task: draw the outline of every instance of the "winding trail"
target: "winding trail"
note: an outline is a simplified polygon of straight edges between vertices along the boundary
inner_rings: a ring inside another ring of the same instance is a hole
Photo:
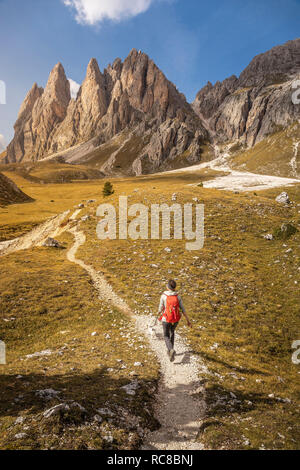
[[[88,265],[83,261],[77,258],[76,254],[80,246],[84,245],[86,241],[86,235],[75,226],[67,230],[75,237],[75,244],[71,247],[67,253],[67,259],[71,262],[75,263],[88,272],[93,282],[94,286],[98,293],[100,298],[104,299],[111,302],[118,308],[125,312],[125,313],[130,314],[130,309],[124,301],[116,294],[114,292],[112,288],[102,275],[97,272],[92,266]]]
[[[49,219],[26,234],[18,238],[0,243],[0,256],[2,256],[22,250],[25,250],[33,247],[34,246],[42,246],[47,239],[47,238],[51,237],[53,238],[58,236],[65,231],[68,227],[68,225],[62,226],[63,223],[70,212],[71,211],[67,211]],[[73,213],[69,220],[75,220],[80,210]]]
[[[155,334],[148,339],[151,347],[155,352],[160,363],[161,369],[161,378],[156,399],[155,414],[157,419],[161,425],[160,429],[147,435],[141,450],[203,450],[204,446],[201,442],[196,440],[198,435],[201,422],[205,415],[206,405],[204,399],[200,400],[199,396],[195,395],[204,392],[199,380],[199,372],[207,372],[205,366],[199,362],[197,358],[188,348],[183,338],[177,332],[175,345],[176,351],[176,356],[175,360],[172,364],[166,354],[166,348],[164,342],[161,324],[156,329]],[[136,319],[137,326],[140,330],[145,332],[145,324],[149,323],[149,317],[139,315]]]
[[[156,331],[150,334],[150,328],[153,318],[148,316],[134,315],[124,300],[117,295],[105,278],[92,267],[76,257],[77,250],[86,242],[86,235],[76,226],[68,230],[75,237],[75,243],[69,250],[67,254],[68,260],[77,264],[88,272],[101,299],[108,300],[131,317],[140,333],[145,336],[151,348],[156,354],[161,366],[161,378],[155,406],[156,417],[161,425],[160,429],[147,435],[142,448],[144,450],[203,450],[203,445],[196,440],[201,422],[205,412],[205,401],[193,396],[202,392],[199,377],[199,371],[206,372],[205,366],[200,364],[196,356],[191,353],[180,335],[176,334],[176,347],[177,353],[175,361],[171,364],[166,353],[161,327],[156,327]]]
[[[126,302],[115,293],[110,285],[103,276],[92,267],[76,256],[78,249],[86,243],[86,235],[80,230],[78,216],[81,210],[77,209],[68,219],[69,211],[52,218],[48,220],[25,235],[12,241],[0,243],[0,256],[31,248],[35,246],[42,246],[48,237],[55,237],[67,231],[73,235],[74,243],[67,252],[67,259],[71,262],[77,264],[89,274],[100,298],[111,303],[130,317],[139,332],[144,335],[150,346],[157,356],[161,369],[161,377],[156,398],[155,415],[161,425],[160,429],[147,435],[141,449],[146,450],[203,450],[203,445],[197,440],[200,424],[205,412],[205,400],[195,396],[202,392],[199,376],[199,372],[206,372],[205,366],[201,364],[197,357],[190,352],[182,337],[176,333],[176,348],[177,354],[174,362],[170,363],[166,350],[160,325],[150,333],[150,328],[154,321],[153,317],[133,314]]]

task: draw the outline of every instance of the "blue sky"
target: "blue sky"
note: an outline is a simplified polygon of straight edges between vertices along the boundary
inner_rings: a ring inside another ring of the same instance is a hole
[[[189,101],[193,100],[198,90],[209,80],[213,83],[234,74],[239,75],[255,55],[299,36],[300,0],[213,0],[207,1],[195,0],[0,0],[0,79],[6,83],[7,90],[6,105],[0,103],[0,133],[8,143],[13,135],[13,125],[16,119],[19,107],[27,92],[35,81],[41,86],[45,86],[49,73],[58,60],[64,65],[67,76],[80,84],[84,78],[87,64],[91,57],[96,57],[102,70],[117,57],[125,58],[133,47],[145,51],[186,96]]]

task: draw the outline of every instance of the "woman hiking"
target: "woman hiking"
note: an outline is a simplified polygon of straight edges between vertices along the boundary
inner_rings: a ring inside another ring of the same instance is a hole
[[[188,327],[193,327],[187,315],[181,298],[176,291],[176,283],[174,280],[170,280],[167,286],[168,290],[163,293],[160,300],[159,311],[159,320],[162,321],[164,337],[168,352],[169,357],[171,362],[173,362],[175,358],[176,353],[174,349],[175,335],[175,331],[181,318],[183,314],[187,321]]]

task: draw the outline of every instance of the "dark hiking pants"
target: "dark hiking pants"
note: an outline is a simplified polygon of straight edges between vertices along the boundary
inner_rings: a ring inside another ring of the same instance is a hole
[[[175,332],[176,328],[178,325],[178,323],[173,324],[171,323],[163,322],[163,330],[165,342],[168,350],[171,351],[173,348],[174,350]]]

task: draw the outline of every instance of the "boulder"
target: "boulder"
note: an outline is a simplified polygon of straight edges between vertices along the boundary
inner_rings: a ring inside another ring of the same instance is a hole
[[[49,418],[56,415],[60,414],[61,412],[65,412],[70,410],[70,409],[69,405],[65,403],[62,403],[57,405],[47,410],[43,413],[43,416],[48,419]]]
[[[268,234],[264,235],[264,237],[265,239],[270,241],[274,239],[273,235],[271,234]]]
[[[60,392],[58,391],[56,391],[50,388],[50,389],[39,390],[35,392],[35,394],[36,396],[45,400],[51,400],[57,398]]]
[[[276,197],[276,202],[280,203],[281,204],[290,204],[290,200],[288,194],[286,192],[282,192],[279,196]]]
[[[58,248],[60,249],[64,248],[63,245],[62,245],[56,240],[50,237],[45,241],[45,242],[43,246],[48,247],[54,248]]]
[[[129,395],[130,395],[134,396],[136,393],[136,391],[139,386],[138,381],[135,380],[129,384],[122,387],[121,388]]]
[[[57,416],[58,415],[63,416],[67,413],[68,413],[72,412],[75,418],[77,413],[79,413],[80,417],[86,414],[86,409],[76,402],[71,402],[73,403],[62,403],[58,404],[47,410],[43,413],[44,418],[48,419],[49,418],[53,416]]]

